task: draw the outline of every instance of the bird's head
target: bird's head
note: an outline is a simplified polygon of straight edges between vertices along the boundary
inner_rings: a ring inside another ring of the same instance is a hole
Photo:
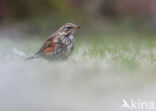
[[[67,23],[61,27],[58,31],[60,33],[67,34],[65,35],[72,34],[76,31],[76,30],[80,28],[80,26],[70,23]]]

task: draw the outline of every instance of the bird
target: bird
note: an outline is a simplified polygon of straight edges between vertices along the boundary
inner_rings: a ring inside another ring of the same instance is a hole
[[[49,61],[62,61],[67,59],[71,54],[73,50],[75,42],[74,37],[73,35],[76,30],[80,28],[80,26],[78,25],[76,25],[72,23],[67,23],[65,24],[61,27],[54,33],[49,36],[49,38],[48,38],[37,52],[31,56],[26,59],[29,60],[36,58],[43,58]]]

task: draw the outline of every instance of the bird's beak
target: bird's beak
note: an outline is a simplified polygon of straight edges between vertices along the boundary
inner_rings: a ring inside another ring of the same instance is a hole
[[[80,26],[77,26],[73,27],[74,30],[76,30],[80,28]]]

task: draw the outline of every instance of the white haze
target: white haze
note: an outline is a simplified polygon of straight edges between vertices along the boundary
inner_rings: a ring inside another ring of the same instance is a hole
[[[101,59],[92,57],[88,54],[83,55],[87,48],[87,46],[81,47],[77,50],[76,54],[72,55],[67,61],[58,63],[52,63],[42,59],[38,59],[30,61],[26,61],[25,58],[31,55],[40,45],[40,43],[36,42],[34,48],[32,48],[33,42],[29,40],[19,43],[15,40],[9,39],[9,36],[4,39],[0,39],[0,105],[0,111],[121,111],[122,99],[126,99],[128,102],[132,98],[136,99],[140,99],[144,101],[154,101],[156,104],[156,88],[155,90],[156,82],[155,78],[156,76],[156,64],[148,62],[146,58],[138,61],[138,67],[130,69],[125,67],[126,66],[121,65],[120,61],[115,61],[111,59],[111,54],[107,53],[106,58]]]

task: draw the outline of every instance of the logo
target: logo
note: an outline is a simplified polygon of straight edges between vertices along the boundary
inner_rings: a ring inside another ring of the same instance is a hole
[[[128,102],[124,99],[122,99],[122,103],[121,108],[124,109],[129,109],[133,111],[154,111],[155,107],[155,105],[153,101],[143,101],[140,99],[135,99],[137,100],[133,99],[132,99]]]

